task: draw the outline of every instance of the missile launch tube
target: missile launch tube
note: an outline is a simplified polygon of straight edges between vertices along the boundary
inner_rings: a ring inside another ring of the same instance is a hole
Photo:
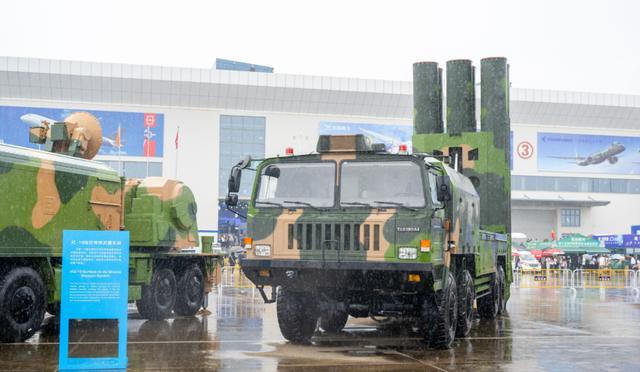
[[[444,129],[442,115],[442,71],[436,62],[418,62],[413,64],[413,86],[414,130],[414,134],[442,133]]]
[[[496,147],[507,150],[509,146],[509,128],[510,124],[509,111],[509,86],[508,67],[506,58],[498,57],[486,58],[481,60],[481,131],[493,132]]]
[[[452,134],[459,134],[465,132],[476,132],[475,107],[475,87],[474,68],[470,60],[452,60],[447,62],[446,66],[447,98],[447,113],[446,117],[447,121],[447,133]]]

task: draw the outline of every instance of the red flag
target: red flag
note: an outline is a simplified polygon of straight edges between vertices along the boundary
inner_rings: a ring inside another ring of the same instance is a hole
[[[178,149],[179,145],[179,125],[177,128],[175,139],[175,144],[176,150]]]
[[[552,228],[551,235],[551,240],[554,241],[556,240],[556,234],[554,230]]]

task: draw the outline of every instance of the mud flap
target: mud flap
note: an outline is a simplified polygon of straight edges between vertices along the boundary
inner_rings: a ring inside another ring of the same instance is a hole
[[[272,289],[271,294],[271,299],[268,298],[264,291],[264,286],[258,286],[255,288],[257,288],[261,296],[266,304],[275,303],[276,301],[276,287],[272,286],[271,289]]]

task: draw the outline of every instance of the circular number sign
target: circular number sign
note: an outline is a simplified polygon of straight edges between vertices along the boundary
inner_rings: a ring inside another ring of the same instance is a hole
[[[526,141],[523,141],[518,144],[517,149],[518,156],[523,159],[528,159],[533,155],[534,149],[531,143],[530,143]]]

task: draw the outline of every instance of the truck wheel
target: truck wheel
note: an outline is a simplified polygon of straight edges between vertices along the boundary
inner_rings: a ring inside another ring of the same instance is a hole
[[[482,319],[494,319],[498,315],[500,303],[500,276],[498,271],[493,277],[491,281],[491,289],[490,293],[478,299],[478,313]]]
[[[142,289],[142,299],[135,302],[140,315],[144,318],[152,320],[160,320],[168,318],[171,314],[173,308],[176,301],[176,281],[175,276],[170,269],[164,268],[154,272],[152,278],[150,285],[144,285]]]
[[[319,323],[319,327],[324,331],[330,333],[338,333],[343,329],[347,322],[349,315],[346,311],[333,310],[325,312],[320,316]]]
[[[455,280],[452,274],[449,271],[444,288],[433,296],[428,296],[423,303],[422,310],[421,319],[423,327],[423,334],[427,343],[432,347],[440,349],[446,349],[450,348],[455,337],[457,322],[457,290]]]
[[[289,291],[289,290],[280,286],[277,296],[277,314],[279,327],[283,336],[292,343],[309,343],[315,331],[318,318],[316,305],[313,299],[310,295],[300,292]]]
[[[177,284],[178,290],[174,310],[176,314],[183,316],[193,316],[199,311],[203,304],[204,296],[204,277],[202,272],[198,265],[192,265],[183,272],[180,277]]]
[[[469,272],[466,270],[461,273],[460,284],[458,290],[458,313],[457,317],[458,319],[456,332],[456,336],[461,337],[467,337],[471,330],[473,318],[473,306],[475,299],[475,291],[473,278]]]
[[[21,342],[31,337],[40,327],[43,322],[46,304],[46,290],[40,275],[33,269],[26,267],[18,267],[8,272],[0,281],[0,341],[5,342]]]
[[[504,296],[505,284],[505,274],[504,270],[502,266],[498,266],[498,285],[499,297],[498,314],[500,315],[504,314],[506,308],[506,304]]]

